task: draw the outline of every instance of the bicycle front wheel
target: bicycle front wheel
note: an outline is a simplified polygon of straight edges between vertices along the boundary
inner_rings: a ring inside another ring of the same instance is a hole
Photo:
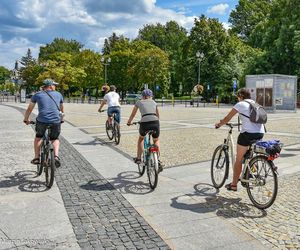
[[[116,145],[118,145],[120,142],[120,128],[119,126],[115,121],[114,126],[114,137]]]
[[[216,188],[220,188],[224,185],[226,178],[227,180],[229,169],[229,161],[228,150],[223,146],[225,145],[219,145],[214,151],[211,163],[211,179],[214,187]]]
[[[142,162],[138,164],[138,170],[140,175],[142,176],[144,174],[145,170],[145,164],[144,160],[145,158],[143,153],[142,158]]]
[[[278,182],[277,175],[275,172],[275,167],[273,162],[268,160],[266,156],[259,155],[261,156],[255,156],[250,162],[245,174],[247,192],[250,199],[254,206],[260,209],[265,209],[271,206],[274,202],[276,198],[278,190]]]
[[[50,149],[48,152],[48,154],[45,168],[45,172],[46,186],[49,188],[51,188],[53,184],[54,180],[55,166],[54,152],[53,149]]]
[[[110,141],[111,140],[112,140],[114,135],[113,132],[113,130],[108,121],[107,120],[105,125],[106,131],[106,133]]]
[[[157,185],[158,181],[158,157],[156,152],[151,152],[148,161],[147,166],[147,173],[149,182],[151,189],[155,189]]]
[[[44,146],[42,146],[40,156],[40,162],[37,166],[37,174],[39,177],[42,173],[43,171],[44,161],[45,163],[45,158],[44,154],[45,154]]]

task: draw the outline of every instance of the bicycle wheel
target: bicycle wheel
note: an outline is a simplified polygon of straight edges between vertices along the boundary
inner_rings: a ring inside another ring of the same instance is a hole
[[[114,137],[116,145],[118,145],[120,142],[120,129],[117,122],[115,122],[114,125]]]
[[[45,150],[44,145],[42,144],[40,156],[40,162],[37,166],[37,174],[39,177],[42,173],[43,172],[43,168],[45,160],[44,154]]]
[[[276,198],[278,190],[278,182],[277,175],[274,171],[275,167],[273,162],[268,160],[266,156],[259,155],[254,157],[250,162],[245,174],[246,180],[249,180],[246,184],[247,192],[250,199],[254,206],[260,209],[265,209],[271,206],[274,202]]]
[[[211,163],[211,179],[214,187],[216,188],[220,188],[224,185],[226,178],[227,180],[229,169],[229,161],[228,150],[224,148],[224,145],[219,145],[214,151]]]
[[[110,126],[108,121],[107,120],[105,126],[107,135],[110,141],[111,140],[112,140],[114,135],[113,134],[113,130],[111,126]]]
[[[151,152],[148,161],[147,166],[147,173],[149,182],[151,189],[155,189],[157,185],[158,181],[158,157],[156,152]]]
[[[138,165],[138,170],[140,175],[142,176],[144,174],[145,170],[144,154],[143,154],[141,159],[142,159],[141,163],[139,164]]]
[[[45,168],[45,172],[46,186],[49,188],[51,188],[53,184],[54,180],[55,166],[54,152],[53,149],[50,149],[48,152],[48,154]]]

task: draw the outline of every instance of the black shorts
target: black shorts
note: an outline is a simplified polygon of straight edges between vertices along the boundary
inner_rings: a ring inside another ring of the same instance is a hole
[[[158,120],[154,121],[144,122],[140,123],[140,125],[139,132],[141,136],[145,136],[148,131],[152,130],[154,131],[152,135],[153,138],[158,138],[160,134],[160,125]]]
[[[250,146],[253,142],[253,141],[262,139],[264,135],[263,133],[254,133],[242,132],[244,133],[240,133],[238,137],[237,144],[238,144],[242,146]]]
[[[48,125],[51,127],[50,132],[50,136],[49,134],[50,140],[54,140],[58,139],[59,136],[61,131],[61,123],[57,123],[53,124],[44,123],[37,121],[36,122],[36,137],[38,138],[42,138],[45,132]]]

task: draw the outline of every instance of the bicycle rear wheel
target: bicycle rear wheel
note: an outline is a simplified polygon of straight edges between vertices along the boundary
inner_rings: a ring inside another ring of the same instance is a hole
[[[115,122],[114,125],[114,137],[116,145],[118,145],[120,142],[120,129],[117,122]]]
[[[155,189],[157,185],[158,181],[158,157],[156,152],[151,152],[148,161],[147,166],[147,173],[149,182],[151,189]]]
[[[219,145],[214,151],[211,163],[211,179],[214,187],[216,188],[220,188],[224,185],[226,178],[227,180],[229,169],[229,161],[228,150],[224,148],[224,145]]]
[[[275,167],[273,162],[268,160],[266,156],[259,155],[261,156],[256,156],[250,161],[249,166],[246,171],[245,176],[248,181],[246,184],[247,192],[250,199],[254,206],[260,209],[265,209],[271,206],[274,202],[276,198],[278,190],[278,182],[277,175],[275,172]]]
[[[51,188],[53,184],[54,180],[55,166],[54,152],[53,149],[50,149],[48,152],[48,153],[46,161],[45,172],[46,186],[49,188]]]
[[[107,135],[110,141],[111,140],[112,140],[114,135],[113,132],[113,130],[111,126],[110,126],[108,121],[107,120],[105,126]]]

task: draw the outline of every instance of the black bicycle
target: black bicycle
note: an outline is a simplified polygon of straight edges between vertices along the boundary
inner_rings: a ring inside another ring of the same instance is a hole
[[[115,113],[113,113],[112,118],[111,125],[107,119],[105,125],[106,133],[109,139],[110,140],[114,140],[117,146],[120,142],[120,136],[121,138],[120,132],[120,128],[119,124],[116,120],[115,117]],[[101,110],[101,112],[107,111],[105,110]]]
[[[55,163],[54,149],[49,137],[51,130],[51,125],[48,125],[42,139],[40,154],[39,159],[39,164],[37,164],[37,172],[38,176],[40,176],[44,169],[46,186],[49,188],[51,188],[53,184],[54,180],[55,172],[56,168]],[[30,124],[36,124],[35,122],[31,121]]]

